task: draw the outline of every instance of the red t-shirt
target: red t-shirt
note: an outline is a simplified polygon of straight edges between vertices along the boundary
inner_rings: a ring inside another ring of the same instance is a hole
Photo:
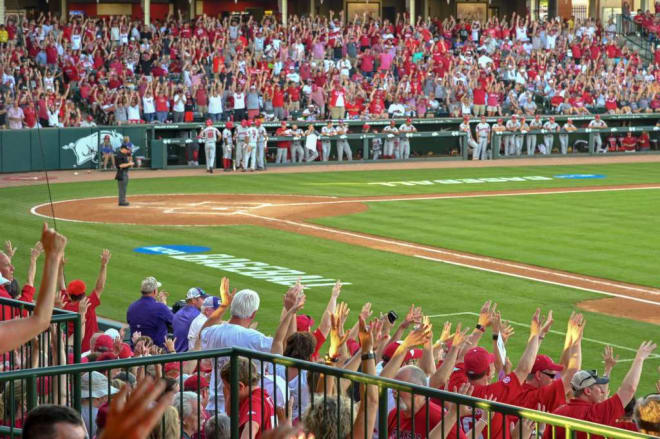
[[[426,427],[427,413],[426,404],[417,410],[414,417],[414,437],[413,434],[413,418],[404,415],[403,412],[400,416],[397,409],[393,409],[388,416],[388,434],[390,439],[405,438],[425,439],[428,437]],[[430,401],[428,405],[429,432],[442,421],[444,414],[442,407]],[[457,438],[457,425],[455,422],[447,437],[452,439]],[[459,429],[458,434],[458,439],[466,439],[464,432]],[[397,416],[398,418],[399,427],[397,430]]]
[[[244,399],[241,403],[239,409],[239,434],[242,434],[244,428],[250,428],[246,426],[250,422],[257,422],[260,426],[256,438],[261,437],[262,433],[272,428],[271,422],[271,418],[274,414],[274,408],[271,399],[266,390],[257,388],[252,391],[249,398]],[[262,410],[262,401],[263,403],[263,413]]]
[[[156,111],[159,112],[167,112],[168,110],[168,100],[167,96],[163,95],[157,95],[155,99],[155,103]]]
[[[318,359],[320,350],[326,340],[326,338],[321,331],[317,328],[312,334],[316,340],[316,344],[315,351],[311,357],[311,361],[315,361]]]
[[[482,88],[478,88],[473,90],[473,101],[474,105],[485,105],[486,95],[486,91]]]
[[[99,330],[95,308],[100,305],[100,299],[95,290],[88,297],[90,303],[85,316],[85,332],[83,335],[81,347],[82,352],[86,352],[90,350],[90,340],[93,334],[99,331]],[[75,302],[66,302],[63,308],[69,311],[78,312],[80,303],[81,302],[77,301]],[[74,329],[73,322],[68,323],[67,335],[71,335]]]
[[[56,64],[57,62],[58,55],[57,48],[53,45],[48,45],[45,50],[46,54],[47,63],[50,64]]]
[[[627,136],[623,138],[622,142],[621,142],[624,149],[624,150],[629,151],[635,151],[637,143],[637,138],[633,137],[627,137]]]
[[[275,90],[273,93],[272,103],[273,107],[283,107],[284,105],[284,92],[281,90]]]
[[[578,399],[573,399],[564,405],[552,412],[554,414],[582,420],[610,426],[616,426],[616,421],[624,415],[625,411],[624,406],[618,395],[616,394],[600,403],[595,404]],[[555,438],[561,438],[565,437],[564,429],[560,427],[555,427]],[[552,428],[546,428],[543,435],[543,439],[550,439],[553,437],[552,432]],[[574,439],[586,439],[588,434],[577,431]],[[598,435],[591,435],[590,439],[603,439],[603,437]]]
[[[14,317],[18,316],[18,310],[7,305],[3,305],[0,311],[0,321],[10,320]],[[15,299],[26,302],[32,302],[35,291],[34,286],[24,285],[22,289],[21,295]],[[0,297],[11,299],[13,299],[6,290],[4,286],[0,284]],[[27,311],[23,311],[23,317],[28,317]]]
[[[31,128],[32,128],[36,125],[37,121],[36,111],[34,107],[32,106],[25,106],[23,109],[24,117],[24,121],[26,125],[26,127]]]

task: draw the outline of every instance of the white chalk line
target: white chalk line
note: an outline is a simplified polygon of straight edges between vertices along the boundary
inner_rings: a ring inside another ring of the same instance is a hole
[[[583,337],[583,340],[588,342],[606,346],[610,346],[614,348],[636,353],[637,349],[606,342],[601,340],[591,338]],[[432,318],[449,317],[465,315],[474,316],[479,316],[479,313],[473,312],[455,312],[457,313],[452,313],[429,315],[428,317]],[[528,328],[531,326],[528,324],[506,320],[506,321],[512,325]],[[551,330],[548,332],[565,337],[567,333],[555,330]],[[648,359],[660,359],[660,354],[651,354]],[[634,360],[634,358],[629,359],[619,359],[618,362],[630,362]]]
[[[491,263],[497,263],[505,266],[547,274],[606,286],[613,286],[624,289],[660,296],[660,292],[632,286],[622,285],[606,281],[586,278],[579,276],[560,273],[533,267],[529,267],[513,263],[503,262],[487,258],[460,254],[449,251],[381,238],[305,223],[263,216],[244,211],[240,211],[236,213],[270,222],[278,222],[319,231],[359,238],[396,246],[448,255],[465,259]],[[577,287],[570,284],[558,283],[537,278],[521,276],[468,264],[464,264],[415,255],[417,257],[478,269],[495,273],[509,275],[566,287],[580,289],[600,294],[623,298],[634,301],[660,306],[660,302],[610,293],[600,290]]]
[[[618,294],[574,285],[570,284],[542,279],[531,276],[527,276],[518,274],[505,272],[498,270],[486,268],[474,265],[458,263],[459,262],[449,261],[442,259],[434,258],[421,255],[413,255],[417,258],[459,266],[488,272],[503,275],[529,280],[580,290],[630,300],[653,305],[660,306],[660,302]]]

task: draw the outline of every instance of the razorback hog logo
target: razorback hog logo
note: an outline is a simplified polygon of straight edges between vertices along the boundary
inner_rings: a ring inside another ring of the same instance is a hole
[[[102,130],[100,131],[78,139],[70,143],[63,146],[63,150],[71,150],[76,158],[76,166],[80,166],[91,161],[93,163],[98,163],[98,154],[99,146],[107,134],[110,138],[110,142],[114,150],[117,150],[123,141],[123,136],[115,130]],[[139,147],[134,145],[133,148],[133,154],[140,149]]]

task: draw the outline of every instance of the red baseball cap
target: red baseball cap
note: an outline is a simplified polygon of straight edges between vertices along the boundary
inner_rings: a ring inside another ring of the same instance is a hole
[[[211,119],[207,119],[206,121],[206,125],[209,126],[213,125],[213,123]]]
[[[119,354],[119,358],[123,359],[126,358],[130,358],[134,356],[134,354],[129,345],[125,343],[121,343],[121,348]]]
[[[535,362],[531,371],[533,373],[540,371],[546,370],[561,371],[563,370],[563,366],[559,364],[554,363],[550,357],[546,355],[537,355]]]
[[[202,376],[193,375],[189,377],[184,381],[184,391],[191,391],[196,392],[201,389],[209,387],[209,382],[206,378]]]
[[[471,375],[480,375],[488,372],[490,364],[494,362],[494,355],[489,352],[485,349],[481,347],[475,347],[466,353],[464,357],[464,362],[466,374]]]
[[[71,281],[67,287],[67,292],[69,295],[76,296],[84,295],[86,291],[86,286],[84,282],[81,280],[77,279],[72,281]]]
[[[301,332],[305,332],[309,331],[314,324],[314,320],[311,316],[307,315],[297,315],[296,317],[297,331]]]
[[[241,121],[241,126],[245,127],[248,126],[248,121],[244,119],[244,120]]]
[[[389,361],[395,353],[402,341],[396,341],[388,344],[383,352],[382,356],[385,360]],[[403,361],[405,363],[413,359],[421,358],[423,353],[422,349],[412,349],[407,352],[405,357]]]
[[[286,121],[281,121],[281,126],[286,126],[287,125]]]
[[[103,354],[96,358],[96,361],[107,361],[116,360],[117,358],[118,357],[114,354],[115,353],[110,351],[108,352],[104,352]]]
[[[256,126],[260,126],[261,124],[261,119],[257,119],[255,122]]]
[[[175,371],[180,371],[180,366],[179,362],[168,362],[170,363],[166,363],[164,368],[164,372],[167,373],[170,371],[177,370]]]
[[[106,334],[101,334],[95,341],[93,348],[94,351],[101,352],[112,351],[114,346],[113,338]]]
[[[230,129],[233,128],[233,123],[232,121],[228,121],[225,126]]]
[[[359,343],[355,340],[354,339],[350,339],[348,340],[347,340],[346,344],[350,352],[351,356],[355,354],[360,348],[361,347]]]
[[[411,118],[407,118],[406,121],[407,122],[409,123],[413,120]]]
[[[366,129],[370,128],[370,125],[366,123],[365,123],[362,128],[365,129]]]

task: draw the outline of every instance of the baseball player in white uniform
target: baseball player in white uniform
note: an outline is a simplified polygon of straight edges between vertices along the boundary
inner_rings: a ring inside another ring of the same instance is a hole
[[[206,127],[200,131],[199,138],[203,140],[205,145],[206,163],[206,172],[210,173],[214,172],[216,157],[216,143],[218,139],[222,137],[221,132],[213,126],[213,123],[209,118],[206,122]]]
[[[247,170],[254,171],[256,168],[256,161],[257,143],[259,134],[258,129],[254,126],[253,121],[248,121],[249,127],[247,128],[246,135],[247,142],[243,154],[243,173]]]
[[[399,143],[399,148],[400,158],[405,160],[410,158],[410,141],[407,135],[417,131],[417,129],[413,126],[410,118],[407,118],[405,123],[400,126],[399,129],[400,138]]]
[[[596,133],[598,134],[594,134],[594,144],[596,152],[601,153],[607,153],[607,147],[603,148],[603,144],[602,139],[600,133]],[[607,128],[607,124],[602,120],[599,114],[596,114],[594,119],[588,124],[588,127],[598,129]]]
[[[310,162],[315,161],[318,156],[317,145],[318,133],[314,127],[313,123],[310,123],[307,130],[304,133],[306,138],[305,153],[305,161]]]
[[[260,119],[257,119],[255,123],[258,134],[257,143],[256,159],[257,165],[257,169],[261,170],[265,169],[265,160],[266,148],[268,137],[267,131],[262,125]]]
[[[304,150],[302,146],[302,142],[303,130],[298,128],[297,124],[293,124],[291,130],[291,135],[293,136],[293,140],[291,153],[292,163],[303,162],[305,154]]]
[[[336,130],[336,134],[340,137],[337,141],[337,155],[338,161],[343,161],[343,155],[346,154],[347,160],[352,162],[352,152],[350,148],[348,140],[344,138],[342,139],[341,137],[347,134],[348,134],[348,129],[343,120],[339,120],[339,125]]]
[[[387,137],[384,143],[384,154],[383,152],[385,158],[393,158],[396,145],[398,141],[396,137],[398,134],[398,130],[395,125],[395,121],[390,119],[390,124],[384,127],[382,131],[385,134],[387,134]]]
[[[559,131],[559,125],[555,121],[555,117],[550,117],[548,122],[545,123],[543,128],[549,133],[544,135],[544,142],[545,150],[543,153],[547,155],[551,154],[552,152],[554,140],[554,133]]]
[[[506,156],[514,155],[516,150],[516,135],[513,134],[504,136],[505,152]],[[506,123],[506,130],[513,133],[518,132],[520,128],[520,123],[517,119],[517,117],[514,113]]]
[[[561,152],[561,154],[567,155],[569,139],[569,134],[560,134],[559,137]],[[567,120],[563,127],[562,126],[562,131],[568,133],[574,132],[577,128],[573,123],[571,119],[567,119]]]
[[[329,159],[331,148],[331,140],[324,138],[321,143],[322,145],[322,161],[327,162]],[[321,136],[333,136],[337,133],[335,129],[332,125],[332,121],[328,119],[327,125],[321,128]]]
[[[506,127],[503,123],[503,119],[499,118],[495,124],[491,128],[491,133],[501,133],[506,131]],[[495,145],[493,145],[493,150],[491,151],[491,155],[496,150],[498,154],[501,154],[502,140],[503,136],[496,136],[495,141]]]
[[[248,120],[242,120],[241,125],[237,127],[236,132],[236,144],[234,162],[234,169],[238,166],[242,166],[243,162],[243,153],[246,147],[247,141]]]
[[[527,149],[527,154],[530,156],[534,155],[535,153],[537,142],[537,134],[528,134],[526,139]],[[539,115],[536,115],[534,119],[529,123],[529,127],[531,131],[540,131],[543,127],[543,123]]]
[[[223,130],[222,135],[223,167],[225,172],[231,171],[232,167],[232,155],[234,136],[232,131],[233,125],[233,121],[229,121],[225,124],[225,128]]]
[[[467,133],[467,145],[465,145],[465,140],[462,136],[459,141],[462,149],[468,147],[473,149],[473,158],[479,147],[478,143],[474,140],[472,134],[469,122],[469,117],[464,115],[463,121],[459,126],[459,131]]]
[[[515,140],[516,156],[520,156],[522,154],[522,150],[526,134],[529,130],[529,126],[526,122],[525,116],[520,119],[520,125],[519,134],[515,135]]]
[[[477,124],[475,128],[477,139],[478,147],[474,149],[472,160],[487,160],[487,152],[488,146],[490,139],[490,133],[491,129],[490,125],[486,121],[486,117],[481,115],[481,121]]]
[[[371,149],[372,160],[378,160],[381,154],[382,150],[382,139],[379,137],[373,137],[371,141],[372,148]],[[363,126],[363,133],[367,133],[378,134],[377,128],[371,129],[370,125],[365,123]]]

